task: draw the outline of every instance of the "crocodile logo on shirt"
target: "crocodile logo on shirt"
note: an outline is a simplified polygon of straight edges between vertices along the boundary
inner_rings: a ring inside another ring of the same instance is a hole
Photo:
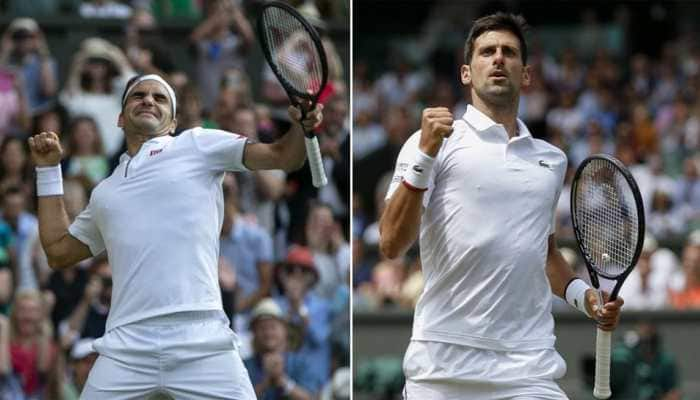
[[[153,156],[158,154],[162,152],[163,149],[158,149],[156,150],[152,150],[149,154],[149,156]]]
[[[550,168],[550,164],[547,163],[543,160],[539,160],[539,165],[546,168]]]
[[[420,174],[421,174],[425,171],[424,170],[421,166],[417,165],[414,165],[413,168],[414,171]]]

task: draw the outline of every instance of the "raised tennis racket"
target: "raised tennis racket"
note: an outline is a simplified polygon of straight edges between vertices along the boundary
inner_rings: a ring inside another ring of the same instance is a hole
[[[615,299],[624,281],[636,264],[642,249],[645,226],[644,210],[640,193],[636,183],[629,171],[619,160],[607,155],[598,154],[585,159],[577,169],[572,186],[571,205],[573,226],[576,239],[590,275],[591,282],[596,289],[600,287],[599,276],[617,281],[610,295],[610,301]],[[606,399],[611,396],[610,377],[611,333],[598,328],[596,343],[596,363],[594,396],[599,399]],[[599,304],[603,304],[599,291]]]
[[[309,22],[290,5],[277,1],[271,1],[263,5],[257,24],[257,33],[267,62],[294,105],[299,106],[302,101],[310,101],[312,110],[315,106],[319,96],[325,87],[328,77],[328,69],[326,55],[318,33]],[[305,135],[305,143],[314,187],[324,186],[327,182],[317,137],[303,127]],[[303,120],[306,111],[304,107],[300,107]]]

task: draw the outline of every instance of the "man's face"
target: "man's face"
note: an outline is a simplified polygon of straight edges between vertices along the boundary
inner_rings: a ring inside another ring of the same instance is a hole
[[[471,60],[469,65],[463,65],[461,69],[462,84],[471,86],[473,92],[481,99],[489,103],[497,105],[508,105],[513,103],[519,94],[521,87],[528,86],[530,82],[528,70],[523,64],[519,39],[513,33],[503,30],[488,31],[479,36],[475,41]]]
[[[159,82],[152,80],[147,80],[137,84],[128,95],[122,111],[119,116],[118,125],[124,129],[125,134],[137,133],[143,135],[154,137],[166,135],[174,132],[176,126],[176,122],[172,114],[172,109],[171,100],[165,87]]]
[[[261,318],[254,323],[253,332],[258,347],[258,351],[265,353],[265,352],[280,351],[286,347],[286,337],[287,333],[285,323],[275,318]]]

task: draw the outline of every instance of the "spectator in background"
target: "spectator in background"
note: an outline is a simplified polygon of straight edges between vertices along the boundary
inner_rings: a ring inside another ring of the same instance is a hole
[[[140,74],[155,74],[169,78],[169,74],[174,71],[175,67],[167,45],[162,39],[162,35],[159,31],[154,17],[148,9],[144,8],[139,8],[134,11],[127,24],[125,30],[124,51],[135,70]]]
[[[335,95],[327,101],[324,111],[324,122],[320,128],[319,143],[325,170],[328,180],[328,184],[319,188],[318,199],[332,207],[334,215],[346,217],[349,212],[349,174],[350,159],[348,114],[348,104],[344,95]]]
[[[396,159],[403,144],[412,132],[414,121],[414,117],[407,107],[392,107],[387,110],[383,118],[383,126],[387,141],[383,146],[370,153],[366,157],[354,164],[354,189],[361,195],[362,203],[365,207],[365,213],[370,220],[375,221],[377,216],[374,201],[375,189],[382,175],[392,170],[394,166],[392,160]]]
[[[246,66],[246,55],[248,50],[254,43],[254,34],[251,26],[239,5],[227,0],[213,0],[206,11],[206,19],[195,28],[190,36],[190,40],[196,51],[196,81],[200,86],[204,110],[208,112],[212,110],[220,89],[225,70],[233,68],[244,70]]]
[[[13,244],[10,249],[16,256],[16,271],[15,276],[18,288],[32,289],[36,290],[43,286],[48,276],[48,268],[39,270],[34,262],[34,249],[38,240],[38,222],[35,216],[26,209],[28,204],[26,195],[19,186],[9,186],[4,190],[2,198],[2,219],[10,226],[13,237]]]
[[[17,137],[8,137],[0,145],[0,191],[4,190],[9,187],[19,187],[27,195],[27,199],[33,198],[34,190],[34,186],[32,182],[33,176],[32,166],[28,157],[27,145],[23,140]]]
[[[321,298],[331,302],[338,288],[344,284],[350,268],[350,247],[344,237],[340,225],[335,220],[331,208],[327,205],[321,203],[311,204],[307,217],[305,229],[306,245],[313,254],[314,264],[319,276],[318,282],[312,291]]]
[[[104,336],[107,318],[111,304],[112,284],[112,275],[111,268],[106,257],[99,256],[93,259],[90,269],[91,273],[83,294],[82,298],[68,318],[60,324],[67,324],[60,327],[62,348],[70,348],[80,338],[98,338]]]
[[[683,210],[675,205],[672,199],[672,194],[666,191],[668,189],[658,189],[652,193],[652,199],[650,207],[650,211],[647,217],[647,228],[655,237],[668,237],[678,235],[684,233],[687,221],[683,214]]]
[[[58,68],[56,62],[51,56],[49,48],[43,33],[34,19],[28,18],[16,18],[10,24],[3,37],[0,52],[0,64],[16,69],[22,75],[23,92],[26,97],[29,115],[34,116],[52,106],[58,89]]]
[[[251,338],[248,330],[250,311],[261,299],[270,296],[273,279],[273,260],[272,241],[270,235],[259,226],[243,217],[238,210],[238,188],[232,175],[228,174],[223,185],[224,195],[224,217],[219,245],[221,262],[234,273],[236,278],[235,299],[234,303],[235,315],[232,319],[235,331],[240,335],[243,345],[240,350],[243,358],[251,352],[247,342]]]
[[[108,157],[118,156],[124,140],[122,130],[115,123],[121,111],[121,95],[128,79],[132,77],[134,73],[126,57],[118,47],[101,38],[94,37],[84,40],[81,44],[80,50],[74,55],[66,84],[60,96],[60,100],[71,116],[86,115],[92,117],[98,126],[105,152]]]
[[[97,125],[94,119],[88,116],[77,116],[70,123],[68,127],[68,135],[66,146],[66,155],[63,162],[63,167],[65,171],[64,175],[69,178],[73,177],[82,180],[87,188],[91,189],[107,176],[110,171],[108,161],[104,152],[100,133]]]
[[[267,298],[260,301],[251,314],[250,328],[254,336],[254,355],[243,362],[249,374],[258,399],[263,400],[273,400],[285,398],[293,400],[311,400],[313,396],[313,380],[310,376],[310,363],[300,355],[289,351],[287,337],[287,322],[281,309],[272,299]]]
[[[278,226],[276,216],[278,208],[282,206],[282,200],[286,188],[285,181],[287,174],[281,170],[267,170],[263,171],[246,171],[234,175],[238,185],[238,203],[239,211],[254,218],[258,224],[270,235],[276,235],[279,228],[286,228],[286,226]],[[253,108],[241,105],[224,113],[225,108],[221,108],[217,113],[217,122],[221,129],[242,135],[253,141],[261,141],[258,134],[258,125],[257,116]],[[225,89],[221,94],[230,91],[234,89]]]
[[[631,272],[620,291],[620,295],[625,299],[625,308],[635,310],[658,310],[667,307],[668,303],[669,281],[674,264],[655,257],[656,252],[662,253],[665,249],[659,251],[658,244],[654,237],[648,234],[646,234],[642,250],[637,266]]]
[[[202,98],[198,87],[192,83],[186,83],[180,92],[177,97],[179,102],[177,112],[178,126],[175,133],[178,134],[185,130],[197,127],[201,127],[210,129],[215,128],[215,124],[210,120],[203,118]]]
[[[698,172],[698,159],[694,158],[686,158],[683,164],[683,175],[679,177],[676,191],[674,199],[682,210],[682,214],[692,221],[700,223],[700,175]]]
[[[41,112],[34,116],[31,130],[32,134],[37,134],[41,132],[64,132],[64,128],[67,115],[66,109],[57,103],[51,107]]]
[[[681,396],[677,366],[674,357],[662,348],[662,339],[655,326],[650,323],[640,323],[635,330],[627,333],[625,343],[614,348],[612,355],[612,365],[611,388],[616,398],[622,399],[657,400],[680,400]]]
[[[38,291],[21,291],[16,294],[14,306],[10,318],[10,336],[9,347],[2,348],[0,358],[5,357],[8,351],[11,358],[13,370],[19,375],[23,392],[27,397],[39,396],[43,389],[44,383],[42,377],[49,372],[56,357],[56,348],[52,338],[51,324],[48,318],[48,312],[46,303]]]
[[[684,247],[682,257],[682,266],[685,277],[685,281],[682,289],[671,291],[670,296],[670,302],[673,308],[677,310],[700,309],[700,244],[694,242],[689,240]]]
[[[23,84],[21,75],[6,66],[0,65],[0,138],[10,135],[20,135],[25,133],[29,130],[31,122],[26,101],[26,97],[23,90]]]
[[[330,302],[314,294],[312,290],[319,280],[319,273],[315,266],[314,258],[309,248],[298,246],[291,246],[286,259],[278,268],[276,273],[283,295],[276,300],[289,322],[297,332],[301,332],[300,345],[296,353],[306,358],[309,363],[309,374],[313,379],[312,391],[317,392],[330,379],[331,365],[331,345],[330,341],[331,327],[331,317]]]

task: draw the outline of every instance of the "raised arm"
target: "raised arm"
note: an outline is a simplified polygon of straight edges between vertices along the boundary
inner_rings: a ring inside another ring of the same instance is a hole
[[[82,260],[92,256],[88,246],[84,244],[69,234],[68,229],[70,222],[66,211],[62,193],[62,185],[60,177],[60,163],[62,151],[58,136],[52,132],[43,132],[28,139],[32,159],[37,167],[38,195],[38,209],[39,233],[41,242],[48,259],[49,265],[53,268],[59,268],[73,265]],[[47,185],[47,193],[42,193],[41,185]],[[60,186],[60,190],[56,189]]]
[[[449,136],[452,131],[453,116],[447,108],[440,107],[436,108],[427,108],[422,112],[421,129],[418,150],[413,158],[407,160],[408,166],[405,171],[396,170],[395,176],[399,175],[403,181],[397,188],[388,201],[380,220],[380,250],[388,258],[395,258],[404,254],[410,247],[418,236],[424,193],[427,189],[427,182],[431,172],[433,162],[443,142],[444,138]]]
[[[249,143],[244,150],[243,162],[248,169],[255,170],[260,170],[281,169],[288,172],[296,170],[302,167],[306,157],[306,153],[304,139],[304,135],[301,124],[303,124],[306,130],[311,131],[321,123],[323,104],[317,104],[314,110],[307,112],[305,119],[301,121],[301,111],[296,107],[290,106],[288,112],[291,119],[293,121],[292,126],[288,132],[275,142],[270,144],[260,143]]]

